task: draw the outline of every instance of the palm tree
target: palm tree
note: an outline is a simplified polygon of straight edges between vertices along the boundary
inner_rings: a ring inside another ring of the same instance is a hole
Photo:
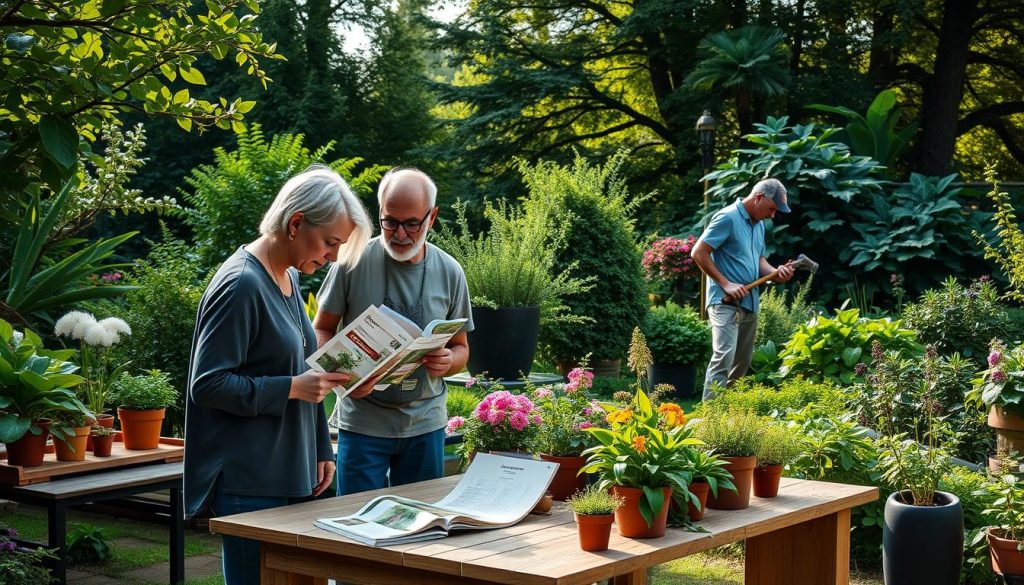
[[[700,43],[699,49],[703,58],[686,78],[685,83],[699,89],[721,89],[730,91],[735,101],[736,113],[742,136],[751,133],[753,128],[755,98],[769,97],[785,93],[789,75],[786,67],[787,49],[782,45],[785,35],[781,31],[755,26],[748,26],[711,35]]]

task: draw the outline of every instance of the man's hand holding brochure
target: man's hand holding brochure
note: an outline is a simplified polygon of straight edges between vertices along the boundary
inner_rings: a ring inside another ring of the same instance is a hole
[[[543,496],[554,476],[559,464],[546,461],[508,457],[479,453],[453,490],[439,502],[428,503],[393,495],[380,496],[370,501],[355,514],[334,518],[322,518],[315,521],[316,526],[372,546],[384,546],[446,537],[451,530],[499,528],[516,524],[534,508]]]
[[[335,389],[341,399],[371,378],[377,378],[376,389],[382,389],[392,384],[399,383],[411,374],[421,363],[424,356],[433,350],[445,347],[448,342],[462,327],[468,319],[434,320],[421,331],[415,323],[386,306],[371,306],[306,360],[314,371],[325,372],[342,371],[351,373],[353,381],[347,388],[339,387]]]

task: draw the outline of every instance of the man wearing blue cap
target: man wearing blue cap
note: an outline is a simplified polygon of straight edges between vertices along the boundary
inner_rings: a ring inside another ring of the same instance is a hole
[[[745,374],[751,362],[759,309],[759,294],[756,287],[749,290],[741,283],[749,283],[778,270],[772,281],[783,284],[792,278],[794,270],[788,263],[775,268],[765,258],[765,226],[762,220],[774,217],[776,212],[789,213],[786,188],[777,179],[766,179],[757,183],[746,198],[729,205],[715,213],[691,252],[693,260],[708,277],[706,307],[712,331],[713,353],[705,375],[703,394],[705,400],[714,397],[713,386],[729,386]]]

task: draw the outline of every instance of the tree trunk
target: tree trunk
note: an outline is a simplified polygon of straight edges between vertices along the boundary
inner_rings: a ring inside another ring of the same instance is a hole
[[[737,119],[741,137],[753,132],[753,103],[752,94],[749,88],[745,86],[740,86],[736,88],[735,99]]]
[[[922,101],[922,128],[918,172],[932,176],[940,176],[948,174],[955,147],[960,106],[964,90],[968,52],[974,24],[979,14],[977,8],[978,0],[945,0],[941,26],[933,71],[925,84]]]
[[[891,86],[896,76],[896,69],[900,52],[900,48],[895,37],[895,26],[896,18],[894,5],[889,2],[881,2],[874,12],[872,23],[872,36],[868,71],[868,75],[876,89],[880,90]]]
[[[794,7],[794,13],[792,21],[791,46],[791,51],[789,68],[791,79],[795,82],[799,79],[800,63],[802,58],[804,41],[805,11],[806,0],[796,0]],[[786,97],[787,105],[787,113],[791,122],[799,119],[800,109],[799,100],[793,99],[787,91]]]

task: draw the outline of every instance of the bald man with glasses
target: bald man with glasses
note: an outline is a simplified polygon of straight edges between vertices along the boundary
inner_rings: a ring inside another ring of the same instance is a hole
[[[446,347],[426,354],[420,367],[402,382],[374,392],[372,380],[339,401],[329,422],[339,429],[337,465],[338,495],[342,495],[442,477],[443,471],[444,428],[447,422],[445,377],[463,370],[469,355],[467,334],[473,327],[469,294],[464,270],[451,256],[425,240],[437,216],[435,184],[424,172],[408,168],[394,168],[383,177],[378,191],[380,235],[371,239],[355,268],[333,265],[318,294],[319,310],[313,323],[319,346],[330,340],[338,330],[359,316],[369,305],[386,305],[415,322],[421,328],[434,319],[469,318],[462,331],[453,336]]]

